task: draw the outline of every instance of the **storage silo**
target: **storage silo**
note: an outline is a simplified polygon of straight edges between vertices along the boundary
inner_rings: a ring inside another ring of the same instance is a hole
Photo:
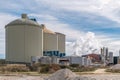
[[[56,34],[58,37],[58,50],[61,56],[65,56],[65,35],[61,33],[56,32]]]
[[[43,30],[44,33],[43,36],[44,34],[43,38],[44,36],[43,41],[44,45],[43,46],[44,53],[45,55],[43,56],[54,56],[56,54],[57,56],[58,52],[58,37],[55,32],[52,31],[46,28],[44,24],[40,25],[44,27]]]
[[[34,56],[34,57],[37,56],[42,56],[43,54],[43,30],[41,26],[35,21],[29,19],[26,14],[22,14],[22,18],[20,19],[15,20],[11,22],[5,26],[6,38],[6,61],[10,62],[11,64],[11,62],[20,63],[30,63],[31,61],[31,57]]]

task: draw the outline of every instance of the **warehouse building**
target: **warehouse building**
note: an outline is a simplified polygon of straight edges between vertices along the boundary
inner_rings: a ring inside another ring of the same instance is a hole
[[[36,20],[37,19],[29,19],[26,14],[22,14],[21,19],[18,19],[11,22],[5,26],[6,42],[6,61],[9,63],[31,63],[32,60],[36,60],[34,59],[37,58],[45,56],[54,56],[61,57],[65,56],[65,36],[64,34],[55,32],[50,30],[46,28],[44,24],[38,24]]]

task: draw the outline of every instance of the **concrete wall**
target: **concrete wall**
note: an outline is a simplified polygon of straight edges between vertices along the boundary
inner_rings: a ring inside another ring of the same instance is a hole
[[[56,33],[58,37],[58,49],[60,53],[65,53],[65,35],[60,33]]]
[[[24,33],[24,26],[10,26],[6,27],[6,60],[8,61],[23,62],[25,61],[25,57],[23,56],[25,56],[24,51],[25,50],[24,47],[24,36],[25,38]]]
[[[42,41],[43,37],[43,32],[41,28],[40,27],[24,25],[15,25],[13,26],[7,26],[6,29],[6,59],[7,61],[16,62],[24,62],[28,63],[31,62],[31,56],[42,56],[43,52],[43,39]]]
[[[31,61],[31,56],[43,56],[43,31],[40,27],[26,26],[25,29],[25,52],[26,56],[25,54],[26,58],[25,58],[27,62],[30,61]]]
[[[44,33],[44,39],[43,37],[44,41],[43,39],[44,45],[42,46],[44,46],[43,50],[46,51],[58,51],[58,38],[56,34],[46,33]]]
[[[78,56],[71,56],[70,59],[70,64],[75,64],[84,65],[83,58]]]

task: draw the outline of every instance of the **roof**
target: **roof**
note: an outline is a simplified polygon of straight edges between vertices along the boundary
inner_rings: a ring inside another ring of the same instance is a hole
[[[65,34],[57,32],[55,32],[57,34],[66,36],[65,35]]]
[[[17,19],[7,24],[5,27],[9,26],[18,25],[26,25],[39,26],[40,28],[40,26],[36,21],[30,20],[27,16],[27,14],[22,14],[21,17],[21,19]]]
[[[22,14],[21,17],[21,19],[17,19],[9,23],[5,26],[5,28],[9,26],[20,25],[27,25],[36,26],[42,28],[44,33],[55,34],[57,34],[64,35],[64,34],[56,32],[54,32],[46,28],[47,27],[43,24],[39,25],[36,21],[35,19],[29,19],[27,16],[27,14]]]
[[[56,33],[46,28],[47,27],[43,24],[40,25],[43,27],[43,32],[46,33],[52,34],[56,34]]]
[[[39,26],[40,28],[40,25],[36,22],[29,19],[17,19],[7,24],[6,27],[8,26],[19,25],[28,25]]]
[[[43,29],[44,33],[47,33],[54,34],[56,33],[46,28]]]

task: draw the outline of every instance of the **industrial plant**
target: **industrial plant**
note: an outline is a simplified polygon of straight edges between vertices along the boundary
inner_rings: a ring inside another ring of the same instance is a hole
[[[82,39],[78,41],[78,40],[74,43],[72,43],[71,49],[74,49],[74,51],[72,55],[68,56],[66,56],[65,47],[65,34],[60,33],[49,30],[45,25],[46,24],[39,24],[35,18],[32,18],[32,19],[27,16],[27,14],[22,14],[20,19],[15,20],[9,23],[5,26],[6,42],[6,59],[7,63],[19,63],[23,64],[34,63],[38,62],[42,64],[58,64],[63,65],[78,64],[82,66],[92,66],[97,64],[104,65],[113,64],[115,60],[114,61],[113,52],[108,52],[108,48],[104,47],[100,49],[99,45],[96,39],[95,38],[94,34],[93,34],[89,32],[87,35],[87,36],[86,40]],[[100,53],[97,52],[101,51],[100,52]],[[89,37],[90,36],[92,37]]]
[[[31,19],[26,15],[28,14],[22,14],[21,19],[18,19],[13,21],[9,23],[5,26],[6,43],[6,61],[9,63],[32,63],[30,62],[35,61],[41,57],[46,56],[52,56],[61,57],[65,56],[65,35],[61,33],[55,32],[48,29],[47,28],[44,24],[38,24],[35,18]]]

